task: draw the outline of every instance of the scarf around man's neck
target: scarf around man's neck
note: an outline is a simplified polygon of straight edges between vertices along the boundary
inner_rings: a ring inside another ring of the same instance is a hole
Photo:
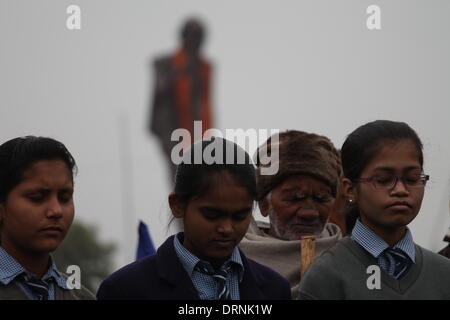
[[[249,228],[246,234],[239,245],[239,247],[247,257],[259,263],[267,266],[279,273],[289,281],[293,298],[298,294],[298,289],[300,281],[300,261],[301,257],[300,248],[300,240],[283,240],[273,237],[265,232],[270,226],[268,222],[256,221],[252,218]],[[342,238],[342,233],[338,226],[327,222],[321,235],[316,238],[315,258],[316,258],[336,244],[338,240]]]

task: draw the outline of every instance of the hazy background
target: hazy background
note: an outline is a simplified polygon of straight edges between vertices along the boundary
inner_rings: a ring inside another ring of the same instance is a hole
[[[166,201],[169,190],[167,170],[156,139],[146,132],[153,82],[151,60],[157,55],[173,52],[177,48],[179,27],[186,17],[194,15],[203,19],[209,28],[204,54],[214,62],[214,103],[217,128],[297,129],[328,135],[339,149],[347,134],[363,123],[377,119],[401,120],[410,124],[423,139],[425,150],[425,170],[431,177],[420,214],[411,225],[416,243],[435,251],[444,247],[443,237],[449,227],[450,133],[450,1],[437,1],[294,0],[272,1],[152,0],[132,1],[0,0],[0,143],[17,136],[30,134],[50,136],[64,142],[78,162],[79,173],[76,179],[76,219],[98,226],[99,238],[119,244],[115,263],[117,268],[134,260],[137,242],[137,227],[139,218],[148,223],[156,247],[167,237],[168,206]],[[366,27],[366,9],[371,3],[381,6],[382,31],[369,31]],[[66,8],[72,4],[80,5],[82,29],[73,31],[66,29]]]

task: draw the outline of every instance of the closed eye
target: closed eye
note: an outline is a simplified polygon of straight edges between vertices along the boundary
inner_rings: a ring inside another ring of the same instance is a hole
[[[214,220],[218,218],[219,216],[220,218],[220,214],[211,212],[203,212],[202,214],[204,218],[205,218],[209,220]]]
[[[219,210],[215,208],[211,207],[200,207],[199,210],[203,217],[209,220],[213,220],[219,218],[223,213]]]
[[[44,202],[45,198],[44,196],[40,195],[31,195],[27,197],[29,198],[28,199],[35,203],[40,203]]]
[[[73,197],[72,193],[63,193],[58,196],[59,200],[64,203],[68,203],[68,202],[72,201]]]
[[[233,219],[238,221],[242,221],[248,218],[249,215],[251,215],[251,210],[248,210],[244,211],[233,214]]]
[[[307,196],[302,194],[297,194],[295,195],[289,196],[285,198],[284,197],[284,201],[289,202],[294,202],[301,201],[307,198]]]
[[[325,203],[330,201],[334,198],[331,195],[327,194],[317,194],[319,195],[315,195],[314,198],[315,201],[321,203]]]
[[[25,197],[31,201],[32,202],[37,203],[41,203],[45,201],[48,196],[50,192],[51,191],[43,190],[41,191],[34,191],[26,194]]]
[[[395,178],[394,176],[377,176],[373,178],[376,182],[383,185],[387,184],[391,184]]]

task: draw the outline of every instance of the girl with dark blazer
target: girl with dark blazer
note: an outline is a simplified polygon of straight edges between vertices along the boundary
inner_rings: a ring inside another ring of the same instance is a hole
[[[99,300],[157,299],[168,300],[259,300],[291,299],[288,282],[276,272],[247,258],[237,247],[246,232],[250,222],[256,193],[255,169],[248,154],[234,143],[227,140],[215,137],[211,139],[198,142],[185,152],[177,169],[174,190],[168,198],[173,218],[182,219],[184,231],[168,238],[154,254],[126,266],[114,273],[101,284],[97,294]],[[204,158],[198,164],[199,156]]]

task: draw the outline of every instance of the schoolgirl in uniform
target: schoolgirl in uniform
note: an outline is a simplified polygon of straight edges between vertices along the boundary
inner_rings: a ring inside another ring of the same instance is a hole
[[[51,138],[28,136],[13,139],[0,145],[0,284],[0,300],[61,300],[96,299],[86,288],[71,289],[67,282],[67,276],[59,272],[50,255],[61,243],[69,230],[74,217],[73,190],[74,192],[73,174],[75,160],[63,144]]]
[[[177,168],[174,191],[168,197],[172,215],[177,219],[182,219],[184,231],[170,237],[160,246],[155,255],[149,256],[124,267],[113,274],[102,283],[97,294],[98,300],[113,299],[213,300],[227,300],[290,299],[289,282],[274,271],[247,258],[237,247],[246,232],[249,225],[256,193],[255,170],[247,153],[235,144],[227,140],[215,137],[211,139],[197,142],[184,154],[182,163]],[[205,160],[205,154],[213,155],[213,161]],[[203,160],[199,164],[196,152]]]
[[[334,247],[319,258],[306,273],[300,287],[300,299],[450,299],[450,260],[428,250],[414,243],[408,224],[416,217],[419,212],[429,176],[424,174],[422,144],[416,132],[406,123],[380,120],[365,124],[354,131],[348,136],[341,150],[342,163],[344,174],[343,191],[356,214],[357,218],[350,236],[344,238]]]

